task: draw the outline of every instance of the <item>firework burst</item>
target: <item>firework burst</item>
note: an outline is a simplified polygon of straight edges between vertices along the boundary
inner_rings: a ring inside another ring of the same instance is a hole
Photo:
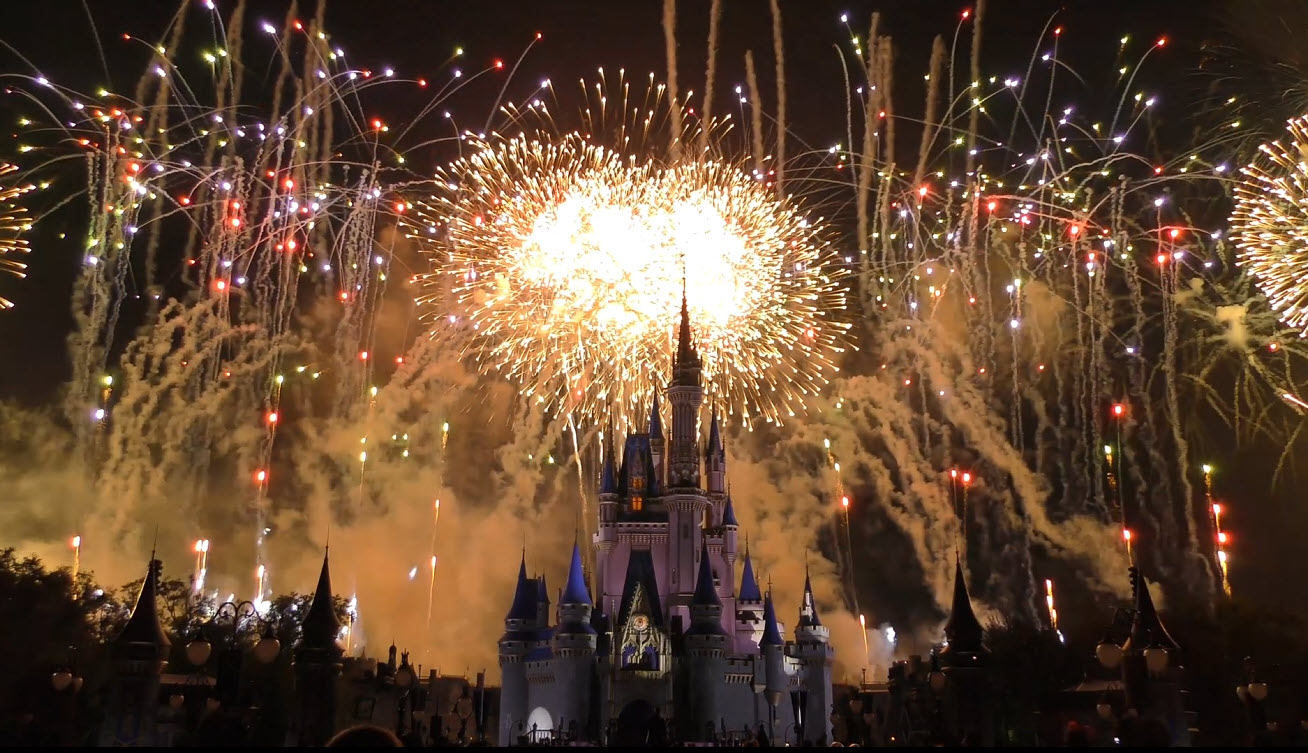
[[[824,238],[826,228],[738,164],[705,155],[661,162],[603,148],[575,133],[555,139],[497,138],[477,143],[475,153],[450,165],[438,175],[440,189],[425,208],[426,227],[418,229],[442,271],[428,277],[429,286],[452,293],[447,303],[433,292],[438,330],[464,332],[469,350],[486,370],[503,373],[552,412],[585,420],[627,419],[640,415],[669,372],[674,331],[684,287],[710,393],[745,424],[788,418],[825,384],[835,369],[849,325],[838,318],[846,303],[840,270]]]
[[[29,228],[25,209],[16,203],[19,198],[33,188],[31,186],[0,187],[0,272],[21,278],[26,276],[26,264],[12,258],[29,251],[26,241],[19,236]],[[0,177],[18,170],[16,166],[0,163]],[[12,308],[14,303],[0,295],[0,309]]]
[[[1244,179],[1235,186],[1236,205],[1231,216],[1232,237],[1240,251],[1240,260],[1255,276],[1260,287],[1285,322],[1304,334],[1308,334],[1308,119],[1301,117],[1288,122],[1286,144],[1279,141],[1262,144],[1253,162],[1242,170]]]

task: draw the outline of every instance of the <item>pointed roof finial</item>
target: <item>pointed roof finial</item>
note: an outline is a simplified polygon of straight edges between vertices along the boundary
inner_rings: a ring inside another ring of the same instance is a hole
[[[560,600],[560,604],[577,604],[592,605],[583,570],[579,546],[574,537],[574,543],[571,562],[565,587]]]
[[[952,654],[963,653],[978,653],[983,651],[983,629],[973,610],[960,560],[956,559],[956,568],[952,607],[950,616],[945,626],[944,631],[948,644],[947,651]]]
[[[648,433],[651,440],[658,439],[663,439],[663,435],[659,397],[657,392],[655,392],[650,412]]]
[[[820,627],[822,623],[818,614],[814,597],[806,558],[805,566],[806,572],[806,577],[800,610],[799,627]]]
[[[525,548],[524,550],[512,605],[505,620],[530,620],[536,618],[537,606],[537,598],[536,588],[532,581],[528,579],[525,564]]]
[[[610,494],[617,494],[617,474],[614,462],[614,455],[611,445],[606,450],[601,476],[599,494],[603,495]]]
[[[156,559],[152,551],[147,573],[128,621],[114,641],[114,647],[125,659],[147,661],[164,660],[172,643],[162,625],[157,604],[158,582],[161,573],[162,563]]]
[[[723,452],[723,447],[720,434],[717,406],[715,401],[712,406],[710,432],[707,448],[707,454],[711,457]]]
[[[325,546],[323,563],[311,604],[302,625],[302,639],[300,645],[300,650],[321,651],[338,658],[342,652],[336,641],[341,627],[334,608],[334,595],[331,584],[329,570],[329,551]]]
[[[723,514],[722,526],[738,527],[738,523],[734,512],[734,508],[731,496],[728,494]]]
[[[716,591],[707,545],[707,539],[702,544],[700,563],[695,590],[692,599],[692,605],[711,606],[721,606],[721,601]]]
[[[1137,566],[1129,569],[1136,610],[1128,645],[1138,645],[1141,641],[1145,644],[1143,648],[1179,649],[1179,645],[1170,635],[1162,623],[1152,599],[1147,582]]]
[[[785,645],[777,622],[770,589],[764,600],[764,633],[759,643],[760,647],[767,646],[780,646]]]
[[[744,565],[739,597],[739,601],[744,602],[757,602],[762,601],[762,596],[754,573],[747,540]]]
[[[687,299],[685,289],[685,282],[683,276],[683,295],[681,305],[677,352],[674,362],[673,384],[683,386],[697,386],[699,382],[699,370],[701,366],[699,356],[692,343]]]

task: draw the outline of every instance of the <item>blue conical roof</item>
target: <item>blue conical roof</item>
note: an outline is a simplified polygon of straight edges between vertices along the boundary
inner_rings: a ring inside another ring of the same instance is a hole
[[[710,456],[722,452],[723,448],[720,433],[718,416],[715,404],[712,411],[711,417],[710,432],[707,449]]]
[[[821,622],[816,607],[811,585],[811,580],[806,570],[806,578],[801,606],[799,622],[799,627],[814,626],[821,626]]]
[[[732,500],[730,496],[728,496],[723,515],[723,526],[727,526],[738,527],[738,523],[734,511]]]
[[[592,605],[583,570],[579,546],[575,541],[566,585],[560,603],[565,604],[579,604]]]
[[[744,566],[741,585],[739,593],[739,600],[742,602],[755,602],[762,601],[762,596],[756,580],[748,550],[746,551]]]
[[[599,494],[616,494],[618,490],[613,445],[610,440],[607,445],[602,471]]]
[[[692,600],[693,605],[713,606],[711,605],[721,606],[721,601],[716,591],[707,545],[705,542],[702,547],[699,570],[695,589]]]
[[[651,439],[663,439],[659,399],[657,393],[654,396],[649,419],[649,427],[648,434]]]
[[[784,645],[784,641],[780,632],[776,617],[771,595],[769,592],[764,601],[764,632],[760,642],[760,647],[769,645],[776,646]]]
[[[537,587],[527,576],[524,555],[520,568],[513,601],[510,609],[505,620],[531,620],[537,617]]]

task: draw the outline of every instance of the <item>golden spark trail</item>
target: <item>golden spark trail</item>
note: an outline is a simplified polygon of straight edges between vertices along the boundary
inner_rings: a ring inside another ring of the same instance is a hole
[[[430,569],[430,575],[427,608],[426,623],[427,635],[430,635],[430,629],[435,577],[437,561],[436,548],[437,526],[438,528],[440,513],[440,499],[434,500],[434,514],[431,544]]]

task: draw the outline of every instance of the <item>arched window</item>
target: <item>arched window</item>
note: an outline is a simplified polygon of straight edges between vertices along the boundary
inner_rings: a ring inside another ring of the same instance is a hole
[[[549,711],[543,707],[536,707],[531,713],[528,718],[527,728],[529,732],[533,731],[538,733],[552,731],[554,722]]]

